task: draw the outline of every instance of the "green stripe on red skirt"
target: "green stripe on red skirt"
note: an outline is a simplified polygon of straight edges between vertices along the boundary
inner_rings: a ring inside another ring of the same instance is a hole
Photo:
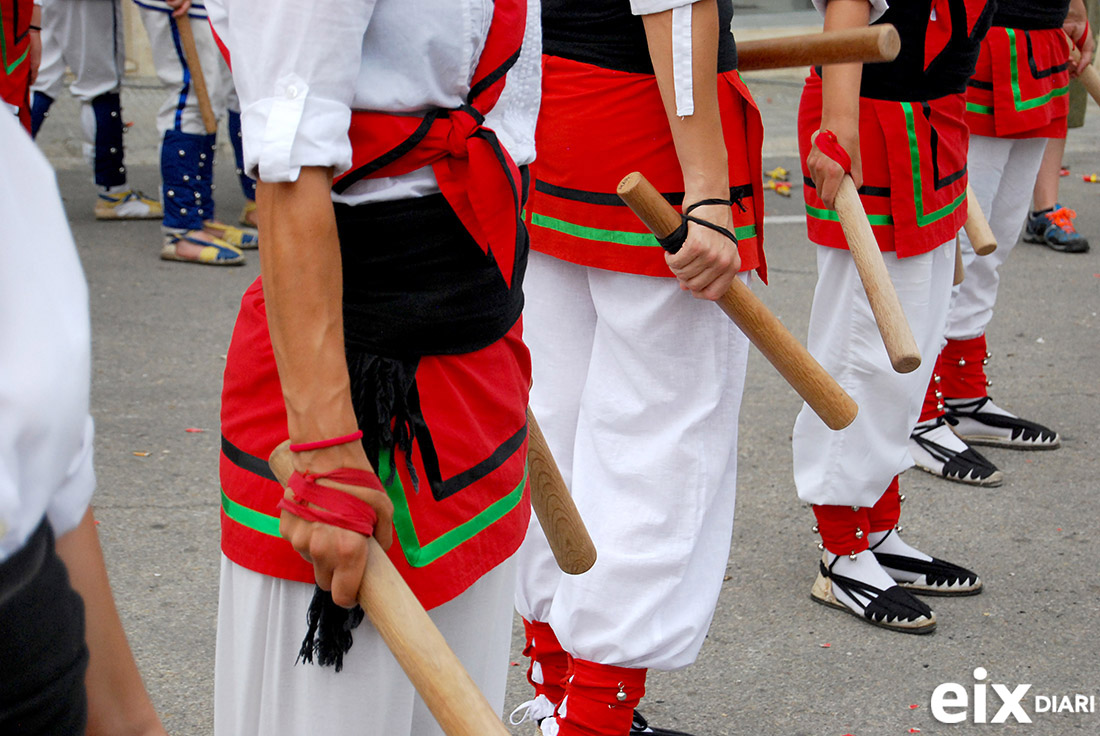
[[[530,375],[530,359],[522,340],[519,321],[503,338],[484,348],[467,354],[421,357],[416,368],[416,388],[424,429],[413,442],[412,463],[419,481],[416,489],[401,450],[385,451],[373,459],[395,509],[395,542],[388,555],[426,609],[454,598],[518,549],[528,525],[526,406]],[[244,296],[227,359],[222,401],[222,551],[234,562],[262,574],[312,584],[313,569],[278,534],[278,503],[284,492],[266,470],[266,457],[287,435],[285,407],[269,340],[261,285],[258,279]]]
[[[682,205],[684,185],[661,98],[653,75],[619,72],[553,56],[543,56],[543,98],[535,141],[540,155],[530,168],[535,183],[526,214],[533,249],[581,265],[651,276],[671,276],[660,247],[637,218],[615,195],[617,185],[628,172],[640,171],[677,206]],[[766,280],[762,243],[763,207],[761,161],[762,129],[759,114],[737,71],[719,74],[718,94],[729,164],[733,218],[743,270],[756,270]]]
[[[1064,33],[1060,28],[1032,31],[993,27],[983,42],[974,75],[969,82],[967,91],[966,120],[973,134],[1001,138],[1065,137],[1068,108],[1069,76],[1067,66],[1069,55]]]
[[[925,253],[954,238],[966,219],[966,159],[969,135],[963,118],[965,101],[961,94],[928,101],[901,102],[860,98],[860,136],[863,183],[859,193],[881,251],[896,251],[900,258]],[[809,240],[829,247],[848,248],[835,211],[825,207],[811,181],[805,163],[811,135],[820,127],[821,103],[821,80],[816,74],[809,75],[803,92],[799,115],[799,140],[803,174]]]

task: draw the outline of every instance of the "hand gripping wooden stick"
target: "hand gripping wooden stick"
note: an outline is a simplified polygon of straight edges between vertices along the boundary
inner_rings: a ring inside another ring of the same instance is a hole
[[[1100,74],[1094,66],[1091,64],[1079,70],[1078,78],[1094,101],[1100,104]],[[1080,52],[1072,40],[1067,33],[1066,38],[1069,45],[1070,55],[1074,62],[1079,62],[1080,58]]]
[[[855,186],[850,176],[844,175],[835,199],[835,207],[846,239],[881,335],[894,370],[899,373],[913,372],[920,364],[921,358],[916,343],[887,270],[881,253]]]
[[[975,253],[980,256],[987,256],[996,250],[997,245],[995,237],[971,187],[968,182],[966,190],[968,213],[964,228],[968,238]]]
[[[367,566],[357,598],[372,623],[447,736],[508,736],[508,731],[464,668],[426,612],[374,538],[368,538]],[[287,441],[277,447],[269,458],[269,464],[278,481],[285,487],[293,469]]]
[[[888,23],[869,27],[832,31],[794,36],[745,41],[737,42],[738,70],[743,72],[748,71],[827,64],[858,62],[869,63],[893,61],[900,51],[900,39],[895,27]]]
[[[175,20],[185,58],[190,74],[203,123],[207,134],[217,133],[217,120],[211,105],[193,33],[190,16],[185,14]]]
[[[806,402],[831,429],[839,430],[849,425],[855,418],[859,407],[767,308],[744,282],[737,279],[717,304],[742,331]],[[640,173],[635,172],[626,176],[617,187],[618,194],[658,239],[666,237],[681,225],[681,216]]]
[[[527,411],[529,482],[532,506],[560,569],[567,574],[581,574],[591,568],[596,559],[596,550],[532,412],[529,407]]]

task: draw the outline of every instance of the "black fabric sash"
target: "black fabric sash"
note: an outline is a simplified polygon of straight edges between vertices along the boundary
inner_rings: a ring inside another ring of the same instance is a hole
[[[353,206],[336,204],[336,214],[343,261],[345,340],[348,351],[403,359],[427,355],[457,354],[476,351],[500,339],[517,321],[523,308],[522,280],[527,258],[526,240],[515,267],[514,288],[509,289],[492,257],[486,255],[463,226],[441,194],[414,199]]]

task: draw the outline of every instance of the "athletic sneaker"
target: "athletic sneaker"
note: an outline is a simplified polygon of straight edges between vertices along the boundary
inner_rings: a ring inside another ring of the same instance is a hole
[[[1058,252],[1075,253],[1085,253],[1090,249],[1087,239],[1076,231],[1073,222],[1076,212],[1057,203],[1052,209],[1040,212],[1033,212],[1029,214],[1023,238],[1025,242],[1042,244]]]
[[[969,444],[1027,450],[1051,450],[1060,447],[1060,437],[1056,431],[1043,425],[1020,418],[996,405],[989,396],[975,399],[945,399],[945,420],[962,440]]]
[[[163,218],[163,209],[160,202],[144,195],[139,191],[130,189],[116,194],[109,194],[100,192],[94,210],[95,218],[101,220],[128,220],[159,219]]]
[[[985,457],[968,446],[966,442],[954,433],[944,416],[919,423],[912,431],[909,441],[909,449],[917,467],[945,479],[972,485],[991,487],[1003,484],[1003,473]]]
[[[532,700],[526,701],[514,709],[509,717],[509,724],[517,726],[529,721],[534,722],[540,733],[546,733],[542,728],[542,724],[553,715],[557,706],[543,694],[539,694]]]

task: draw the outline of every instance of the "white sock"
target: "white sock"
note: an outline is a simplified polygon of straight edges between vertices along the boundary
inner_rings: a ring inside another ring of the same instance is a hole
[[[848,555],[838,555],[825,551],[825,564],[833,573],[865,583],[881,590],[885,590],[895,585],[895,581],[879,564],[870,550],[864,550],[856,555],[856,559],[852,560]],[[858,594],[856,601],[836,585],[832,585],[832,593],[842,603],[852,609],[862,613],[871,600],[866,597]]]
[[[931,562],[933,558],[921,552],[902,540],[894,529],[881,532],[873,532],[868,535],[869,546],[874,552],[897,555]],[[915,582],[924,575],[916,573],[909,573],[894,570],[893,579],[906,582]]]

